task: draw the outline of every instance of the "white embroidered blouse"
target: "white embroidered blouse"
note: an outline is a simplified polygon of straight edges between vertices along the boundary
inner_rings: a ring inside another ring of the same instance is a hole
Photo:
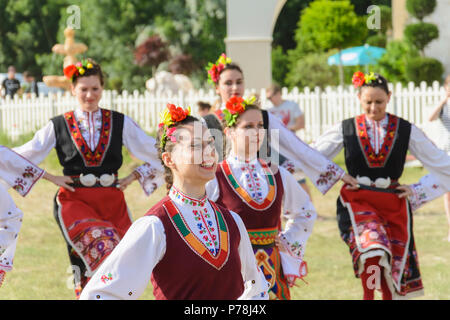
[[[164,256],[166,250],[176,250],[176,248],[167,248],[164,227],[160,219],[155,216],[145,216],[135,221],[118,245],[98,269],[82,292],[80,299],[136,299],[140,297],[148,285],[153,269]],[[218,223],[213,213],[213,209],[206,196],[201,199],[192,199],[173,187],[169,192],[169,196],[179,211],[182,218],[197,238],[209,250],[213,253],[217,253],[220,245],[217,241]],[[240,217],[235,213],[230,211],[239,229],[240,235],[240,243],[238,248],[241,261],[241,272],[244,283],[245,290],[239,299],[268,299],[268,290],[270,285],[257,265],[246,229]]]
[[[148,196],[158,187],[164,183],[163,170],[155,145],[156,141],[153,137],[149,136],[128,116],[124,116],[123,137],[123,144],[134,156],[141,160],[146,162],[145,166],[136,170],[141,176],[144,171],[148,181],[144,190]],[[46,126],[37,131],[33,138],[28,142],[21,146],[14,148],[15,151],[31,161],[37,164],[42,162],[56,145],[56,139],[53,122],[49,121]],[[99,141],[102,125],[102,114],[100,109],[94,112],[86,112],[76,109],[74,115],[84,139],[91,150],[95,150]]]
[[[21,210],[16,206],[8,192],[7,189],[11,187],[21,195],[25,197],[35,184],[43,175],[44,171],[26,159],[22,157],[7,147],[0,146],[0,285],[2,280],[1,275],[2,271],[10,271],[13,266],[13,261],[17,240],[17,236],[21,227],[23,214]]]
[[[290,255],[283,255],[282,264],[284,270],[294,270],[293,276],[301,278],[301,266],[305,252],[307,241],[312,232],[313,226],[317,216],[316,211],[308,195],[298,183],[295,179],[286,169],[279,167],[282,182],[284,191],[282,202],[282,214],[287,220],[285,228],[280,234],[280,239],[286,249]],[[231,169],[233,174],[240,186],[244,188],[255,201],[261,201],[265,199],[269,191],[266,173],[259,162],[256,158],[249,161],[242,161],[232,154],[227,157],[227,161]],[[208,198],[214,201],[219,198],[221,191],[216,177],[207,183],[206,188]]]
[[[414,195],[409,200],[414,211],[424,204],[440,196],[447,191],[450,191],[450,157],[442,150],[438,149],[422,130],[413,124],[411,124],[411,131],[409,143],[409,150],[411,154],[419,160],[431,174],[422,177],[418,183],[410,185],[413,190]],[[311,145],[329,159],[333,159],[343,148],[343,138],[342,123],[338,123],[328,130]],[[366,119],[366,124],[367,132],[372,148],[378,153],[383,143],[387,132],[388,114],[381,121],[371,121]]]

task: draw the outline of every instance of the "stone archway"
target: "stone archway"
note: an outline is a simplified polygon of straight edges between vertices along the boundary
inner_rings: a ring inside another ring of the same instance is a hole
[[[277,19],[280,12],[287,0],[227,0],[227,36],[225,40],[226,52],[233,60],[240,65],[243,70],[247,88],[255,89],[259,90],[270,85],[272,81],[271,56],[273,30]]]

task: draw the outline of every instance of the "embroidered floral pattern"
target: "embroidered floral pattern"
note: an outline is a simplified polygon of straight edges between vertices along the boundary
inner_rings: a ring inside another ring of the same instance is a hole
[[[26,166],[24,169],[23,173],[20,175],[15,179],[13,189],[23,196],[27,194],[27,193],[40,176],[39,171],[38,169],[32,166]],[[41,174],[43,174],[43,172],[40,173]]]
[[[264,200],[262,196],[262,192],[261,183],[259,178],[256,172],[256,168],[254,164],[247,164],[243,166],[241,166],[241,169],[244,173],[245,177],[247,181],[247,186],[248,186],[250,190],[249,191],[250,196],[256,201],[260,203]]]
[[[280,234],[279,238],[284,247],[287,249],[292,256],[298,258],[303,259],[304,251],[304,246],[298,241],[289,241],[285,235],[284,234]]]
[[[108,275],[102,275],[101,277],[101,281],[106,284],[109,281],[113,280],[112,274],[110,273],[106,274]]]
[[[206,203],[207,200],[206,195],[201,199],[199,200],[191,198],[187,196],[178,190],[174,187],[172,187],[170,192],[173,197],[180,200],[185,204],[187,204],[196,207],[204,207]]]
[[[355,124],[358,138],[359,142],[367,163],[370,168],[377,168],[384,167],[393,148],[398,127],[399,122],[398,118],[392,115],[388,114],[389,120],[388,118],[387,131],[383,143],[378,153],[375,152],[370,140],[364,114],[363,114],[355,118]]]
[[[276,183],[275,178],[268,165],[262,159],[258,159],[265,173],[269,190],[267,195],[264,199],[262,197],[260,181],[255,181],[255,175],[253,173],[249,174],[248,179],[253,179],[251,194],[250,194],[238,183],[238,179],[234,176],[229,164],[226,159],[220,164],[219,164],[228,182],[233,189],[239,196],[242,199],[252,208],[256,210],[261,211],[265,210],[270,207],[273,203],[275,199],[276,191]],[[259,197],[260,201],[256,201]]]
[[[226,264],[229,254],[229,247],[230,243],[227,225],[223,216],[219,209],[213,202],[209,202],[215,213],[215,219],[217,220],[218,232],[218,237],[219,251],[214,250],[212,252],[205,243],[196,237],[184,219],[178,208],[174,204],[173,199],[164,203],[164,206],[169,217],[173,225],[179,234],[189,247],[193,251],[205,261],[215,268],[219,270]],[[204,232],[212,232],[211,226],[205,228]],[[208,218],[212,219],[212,215]],[[213,239],[211,243],[212,245],[214,240]]]
[[[95,270],[104,258],[112,252],[119,242],[120,240],[119,236],[113,227],[107,227],[97,226],[95,227],[87,228],[81,232],[72,239],[77,252],[82,255],[84,259],[91,269],[91,270]]]
[[[216,234],[216,230],[214,227],[214,223],[211,216],[208,212],[208,208],[203,208],[199,210],[193,210],[193,213],[197,222],[198,220],[197,227],[202,238],[202,241],[214,256],[219,252],[219,243]]]
[[[328,165],[325,172],[320,174],[319,177],[316,182],[317,185],[328,185],[333,184],[337,177],[339,171],[339,167],[338,166],[334,164],[329,164],[331,165]]]
[[[99,140],[95,150],[91,150],[83,136],[78,123],[75,118],[74,111],[68,112],[64,115],[70,135],[82,158],[86,167],[96,167],[101,166],[109,146],[112,129],[112,112],[101,108],[102,116],[102,121],[101,132]]]

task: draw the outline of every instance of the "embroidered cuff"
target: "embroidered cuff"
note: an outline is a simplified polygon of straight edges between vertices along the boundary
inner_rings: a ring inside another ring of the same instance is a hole
[[[22,196],[25,197],[29,192],[37,181],[44,175],[44,170],[34,166],[26,166],[21,175],[17,176],[12,187],[15,190]]]
[[[158,185],[157,183],[153,181],[155,179],[156,175],[156,169],[152,167],[149,163],[145,163],[134,170],[135,173],[137,173],[139,177],[138,180],[142,188],[147,196],[151,195],[156,189],[157,189]]]
[[[319,190],[322,194],[326,194],[330,188],[340,180],[345,173],[345,171],[337,165],[334,163],[327,165],[326,171],[321,173],[315,182],[315,184]]]
[[[414,184],[410,185],[411,188],[413,193],[409,198],[409,202],[413,211],[415,211],[428,201],[428,198],[423,186],[421,183],[416,183],[418,184]]]
[[[280,241],[284,248],[288,251],[289,255],[293,257],[298,259],[302,259],[304,254],[304,246],[298,241],[289,241],[287,237],[282,233],[280,233],[279,236]]]

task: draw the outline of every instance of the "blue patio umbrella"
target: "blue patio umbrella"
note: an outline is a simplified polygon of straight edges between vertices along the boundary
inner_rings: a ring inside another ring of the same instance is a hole
[[[386,49],[378,47],[371,46],[367,45],[361,46],[348,48],[343,50],[339,53],[333,55],[328,58],[328,65],[339,65],[339,54],[341,54],[342,66],[368,65],[372,65],[376,63],[386,51]]]

